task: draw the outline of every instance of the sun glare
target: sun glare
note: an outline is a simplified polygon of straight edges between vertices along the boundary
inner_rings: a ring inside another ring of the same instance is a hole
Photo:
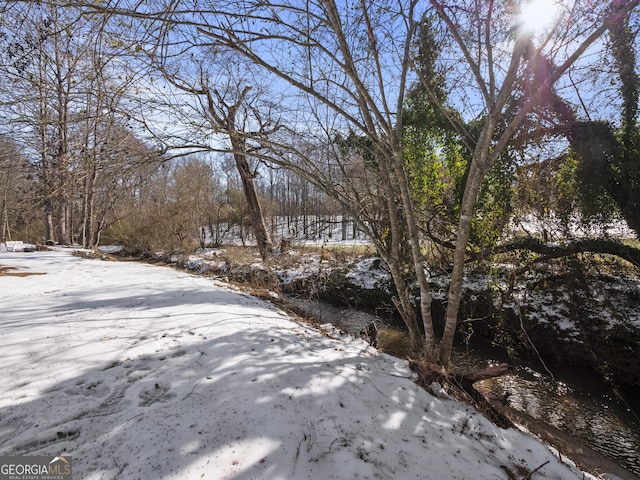
[[[559,5],[557,0],[529,0],[522,8],[519,18],[519,23],[521,31],[532,35],[539,35],[545,33],[545,30],[552,26],[559,12]]]

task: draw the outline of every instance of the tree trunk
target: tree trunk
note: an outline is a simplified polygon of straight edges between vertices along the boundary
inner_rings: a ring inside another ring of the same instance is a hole
[[[393,298],[394,305],[401,316],[409,334],[413,352],[417,354],[422,350],[423,344],[421,340],[421,333],[415,311],[411,302],[409,289],[403,276],[399,262],[390,257],[379,248],[379,251],[383,259],[389,268],[398,296]]]
[[[260,252],[263,259],[267,258],[272,252],[273,246],[264,218],[261,206],[254,182],[254,175],[246,159],[244,142],[236,137],[232,136],[231,141],[237,169],[240,175],[246,200],[251,218],[253,232]]]
[[[4,183],[3,187],[2,210],[0,217],[0,242],[6,242],[7,240],[11,240],[11,235],[9,226],[8,213],[8,207],[7,203],[8,199],[8,187],[9,183],[8,178],[8,171],[7,173],[7,179]]]
[[[378,251],[389,268],[398,297],[393,299],[395,306],[402,318],[409,333],[413,351],[416,355],[421,351],[423,346],[422,337],[414,308],[411,302],[410,291],[403,273],[403,264],[400,246],[403,236],[403,225],[398,214],[397,193],[393,183],[393,166],[389,161],[388,156],[383,153],[378,153],[377,162],[381,181],[385,192],[386,206],[389,219],[390,245],[385,245],[379,236],[373,236]]]
[[[66,245],[70,244],[68,224],[69,224],[68,211],[68,206],[66,202],[60,202],[61,204],[58,211],[58,221],[57,225],[58,231],[58,237],[59,243]]]
[[[470,236],[473,213],[483,176],[482,172],[478,167],[473,159],[465,187],[461,208],[456,239],[456,247],[454,252],[453,267],[448,295],[448,301],[440,355],[440,362],[445,368],[449,365],[457,323],[457,319],[462,296],[462,288],[467,245]]]
[[[407,226],[409,234],[413,264],[420,293],[420,309],[424,331],[424,352],[428,358],[435,356],[436,349],[436,345],[431,312],[431,295],[420,244],[420,235],[411,197],[409,183],[406,173],[402,151],[402,147],[398,144],[394,146],[393,159],[394,167],[397,173],[400,193],[405,213]]]
[[[56,243],[56,238],[54,232],[55,232],[53,220],[53,214],[51,205],[48,199],[45,206],[45,241],[48,245],[49,243],[54,244]]]
[[[95,240],[96,234],[94,224],[94,203],[95,185],[97,174],[97,168],[94,160],[91,166],[91,172],[86,181],[83,210],[84,210],[83,227],[84,236],[83,243],[86,248],[93,248],[95,245]]]

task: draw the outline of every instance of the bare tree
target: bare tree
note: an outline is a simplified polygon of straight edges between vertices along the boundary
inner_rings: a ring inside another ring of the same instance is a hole
[[[139,73],[126,65],[129,46],[120,41],[115,42],[104,34],[105,17],[83,18],[74,10],[43,2],[12,2],[2,25],[0,39],[3,43],[0,72],[5,88],[0,90],[3,100],[0,108],[6,119],[6,125],[20,142],[31,162],[39,167],[37,186],[45,221],[42,240],[55,243],[79,241],[86,246],[94,246],[105,223],[105,216],[118,196],[102,196],[97,193],[118,183],[112,176],[123,176],[134,160],[146,162],[140,156],[122,151],[135,133],[126,127],[131,115],[127,113],[131,91]],[[104,204],[96,205],[97,198]]]
[[[25,156],[21,155],[17,144],[5,136],[0,136],[0,242],[14,239],[15,235],[20,237],[15,238],[30,241],[37,239],[35,230],[28,225],[32,214],[35,201],[32,182],[29,181],[29,176],[33,174],[32,169]]]
[[[198,245],[203,249],[206,245],[206,232],[203,227],[209,224],[209,220],[217,212],[219,207],[218,203],[221,186],[220,182],[216,181],[215,174],[211,163],[204,159],[194,157],[185,159],[172,169],[172,188],[174,192],[173,199],[175,203],[175,209],[186,221],[188,242],[192,245]]]
[[[260,199],[255,183],[258,165],[255,157],[260,157],[260,151],[253,151],[258,139],[267,138],[280,128],[270,112],[270,103],[263,100],[265,89],[252,85],[246,72],[238,75],[239,68],[232,66],[238,60],[228,56],[220,58],[211,53],[213,64],[206,68],[197,62],[191,76],[187,72],[191,71],[188,59],[177,59],[171,67],[166,64],[166,58],[159,58],[153,63],[167,83],[182,92],[189,94],[192,98],[178,104],[167,98],[157,100],[154,104],[174,119],[178,110],[184,110],[180,115],[188,117],[187,134],[173,128],[162,133],[154,132],[155,137],[160,139],[168,150],[231,153],[241,180],[253,231],[260,253],[264,259],[272,253],[273,245],[266,224]],[[222,144],[225,139],[229,145]]]
[[[12,84],[10,120],[19,128],[31,135],[31,149],[35,149],[40,170],[40,189],[45,218],[45,241],[69,243],[71,238],[72,155],[71,140],[73,133],[73,114],[79,92],[76,86],[83,83],[84,78],[80,71],[83,48],[77,39],[81,34],[77,24],[64,11],[44,5],[15,4],[10,12],[9,21],[5,23],[7,48],[4,55],[3,72],[5,80]]]

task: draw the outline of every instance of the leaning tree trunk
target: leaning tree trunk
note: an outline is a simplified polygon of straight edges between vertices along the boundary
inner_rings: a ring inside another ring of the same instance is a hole
[[[467,246],[470,236],[473,213],[483,176],[482,171],[476,161],[472,161],[463,196],[458,224],[453,262],[453,269],[448,294],[448,301],[440,354],[440,362],[445,368],[449,365],[457,323],[457,319],[462,296],[462,289]]]
[[[431,294],[427,276],[425,272],[425,265],[420,243],[420,237],[417,220],[415,217],[409,186],[409,180],[406,173],[401,145],[396,145],[393,153],[394,167],[397,173],[400,195],[405,213],[407,227],[409,235],[413,264],[420,293],[420,310],[424,332],[424,353],[430,359],[436,356],[436,347],[435,334],[433,326],[431,308]]]
[[[260,252],[263,259],[269,256],[272,252],[273,246],[266,224],[257,192],[255,187],[254,178],[255,176],[251,169],[244,153],[245,150],[243,141],[237,137],[231,136],[231,141],[237,169],[240,175],[243,187],[243,191],[246,199],[252,223],[252,229]]]
[[[390,224],[391,236],[391,244],[390,248],[385,246],[381,239],[374,238],[378,251],[389,269],[397,294],[393,299],[394,304],[404,323],[409,333],[412,349],[416,354],[420,352],[422,346],[421,335],[417,318],[410,296],[410,290],[404,277],[402,271],[402,265],[399,244],[401,235],[399,222],[397,212],[397,205],[391,188],[391,182],[388,177],[384,177],[384,181],[387,192],[386,198]]]
[[[389,268],[393,282],[397,292],[397,296],[392,299],[397,310],[400,314],[409,333],[413,353],[418,354],[421,352],[423,345],[417,317],[410,296],[410,291],[403,277],[399,264],[395,261],[383,255],[383,259]]]
[[[396,183],[394,183],[394,166],[389,156],[382,152],[378,152],[377,161],[381,168],[380,176],[381,184],[384,190],[384,195],[388,217],[390,234],[389,243],[383,241],[381,237],[373,236],[377,249],[390,271],[397,294],[392,300],[409,333],[413,353],[419,354],[423,348],[423,342],[416,313],[411,299],[410,290],[403,272],[403,260],[400,245],[403,240],[404,227],[407,223],[401,221],[399,213]]]

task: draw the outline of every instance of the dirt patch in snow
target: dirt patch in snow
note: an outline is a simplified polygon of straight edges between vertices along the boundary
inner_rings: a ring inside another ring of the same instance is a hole
[[[17,267],[12,267],[4,266],[0,265],[0,277],[5,276],[24,277],[34,275],[44,275],[44,272],[16,272]]]

